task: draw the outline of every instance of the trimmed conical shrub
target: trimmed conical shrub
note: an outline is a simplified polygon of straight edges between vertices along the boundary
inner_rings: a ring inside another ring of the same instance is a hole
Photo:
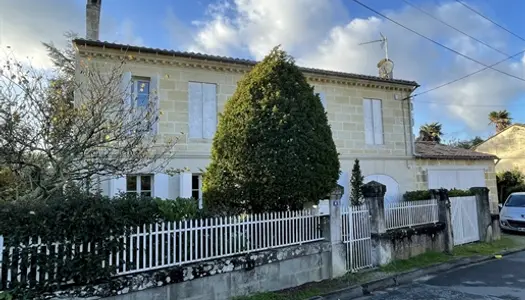
[[[204,200],[206,208],[219,213],[259,212],[301,209],[305,203],[318,201],[330,193],[335,186],[338,178],[340,165],[338,155],[324,109],[319,98],[291,57],[278,48],[274,48],[268,56],[240,80],[233,96],[226,104],[223,113],[220,117],[212,148],[212,160],[206,171],[203,184]]]

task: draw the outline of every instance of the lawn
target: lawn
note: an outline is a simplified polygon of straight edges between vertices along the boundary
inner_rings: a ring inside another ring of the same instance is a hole
[[[458,246],[454,248],[452,255],[436,252],[428,252],[406,260],[401,260],[395,261],[376,270],[357,274],[348,274],[340,278],[309,284],[286,290],[276,292],[260,293],[254,295],[234,298],[234,300],[302,300],[335,290],[366,282],[373,279],[377,279],[383,277],[396,273],[429,266],[449,261],[463,257],[467,257],[479,255],[494,255],[513,248],[525,246],[525,239],[517,239],[511,236],[503,236],[501,240],[490,243],[475,243]]]

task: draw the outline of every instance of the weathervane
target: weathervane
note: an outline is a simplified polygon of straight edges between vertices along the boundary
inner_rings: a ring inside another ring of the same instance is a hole
[[[377,65],[377,66],[379,70],[379,76],[383,78],[387,78],[392,79],[393,77],[393,71],[394,65],[393,61],[388,58],[388,41],[386,37],[380,32],[381,39],[376,40],[367,42],[361,43],[358,45],[363,45],[368,44],[375,43],[379,42],[381,46],[382,50],[383,48],[385,52],[385,58],[379,61]]]

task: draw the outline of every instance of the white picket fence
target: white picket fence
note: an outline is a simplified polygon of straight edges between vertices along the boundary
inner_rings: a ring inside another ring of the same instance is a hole
[[[102,266],[116,266],[116,276],[154,270],[242,254],[269,249],[324,240],[320,228],[320,216],[313,210],[305,210],[247,215],[182,221],[178,222],[168,222],[146,225],[132,229],[132,234],[126,237],[119,237],[125,246],[123,251],[110,254]],[[32,263],[16,263],[6,270],[6,281],[33,282],[47,281],[57,277],[53,274],[39,272],[38,263],[29,257],[23,259]],[[71,259],[78,253],[95,251],[91,245],[64,245],[57,242],[50,245],[41,244],[40,239],[34,239],[23,245],[16,247],[0,248],[12,255],[16,249],[31,248],[39,253],[65,253],[62,249],[74,249],[68,252],[64,260]],[[2,274],[0,264],[0,281]]]
[[[346,245],[346,255],[347,271],[354,272],[367,268],[372,267],[372,250],[371,231],[370,216],[369,211],[365,204],[360,206],[341,206],[342,238],[343,243]]]
[[[438,202],[434,199],[429,200],[415,201],[407,201],[385,204],[385,221],[387,230],[391,229],[411,227],[421,225],[435,223],[439,222]]]

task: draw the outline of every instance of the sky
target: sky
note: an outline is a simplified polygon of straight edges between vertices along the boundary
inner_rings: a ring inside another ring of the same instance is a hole
[[[421,86],[413,93],[416,95],[484,68],[483,64],[490,65],[525,50],[525,29],[521,14],[525,8],[525,0],[470,0],[465,3],[518,36],[514,36],[466,8],[455,0],[359,0],[364,4],[399,23],[453,50],[447,50],[398,25],[351,0],[103,0],[100,40],[159,48],[189,51],[260,60],[276,45],[280,45],[296,59],[297,64],[302,66],[372,75],[377,75],[376,63],[385,56],[379,44],[359,45],[360,43],[378,39],[381,31],[388,39],[389,58],[395,62],[394,77],[399,79],[416,80]],[[489,69],[413,98],[415,129],[424,123],[439,122],[443,124],[444,140],[466,139],[477,135],[488,137],[495,132],[487,117],[489,111],[507,109],[516,122],[525,122],[525,57],[522,53],[494,67],[506,74]],[[18,58],[44,68],[50,68],[50,63],[40,42],[52,42],[61,47],[67,45],[63,33],[70,30],[85,37],[85,0],[0,0],[0,47],[5,51],[6,46]],[[409,5],[406,1],[463,32],[458,32]],[[462,33],[470,35],[490,46],[483,45]],[[473,59],[467,59],[457,52]]]

